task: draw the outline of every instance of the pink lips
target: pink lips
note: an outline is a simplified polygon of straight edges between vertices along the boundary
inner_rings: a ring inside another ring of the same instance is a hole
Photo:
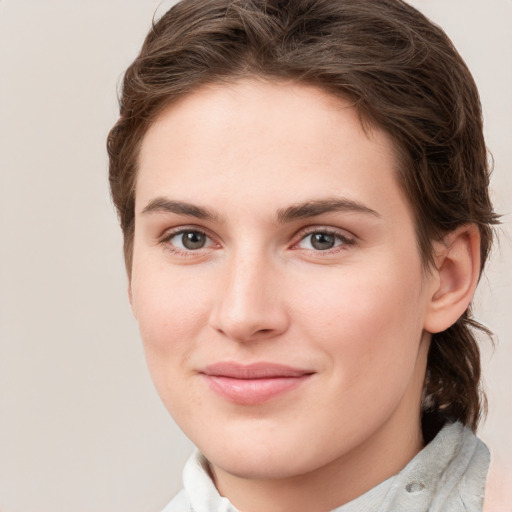
[[[263,403],[275,397],[298,387],[310,377],[314,372],[290,367],[283,365],[262,362],[249,365],[242,365],[230,362],[222,362],[208,366],[201,372],[211,389],[224,398],[237,404],[246,405],[254,405]]]

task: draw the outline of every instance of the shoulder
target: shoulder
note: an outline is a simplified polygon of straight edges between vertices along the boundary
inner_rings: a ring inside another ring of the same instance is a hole
[[[171,501],[163,510],[162,512],[192,512],[192,509],[186,493],[184,490],[181,490]]]

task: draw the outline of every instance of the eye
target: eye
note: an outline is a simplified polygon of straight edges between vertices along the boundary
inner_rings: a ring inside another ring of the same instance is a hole
[[[185,229],[187,230],[182,230],[172,233],[165,238],[162,242],[170,244],[174,248],[183,251],[195,251],[210,246],[212,242],[210,238],[202,231],[191,229]]]
[[[299,242],[296,246],[302,249],[318,251],[325,251],[345,245],[353,244],[354,241],[338,233],[326,230],[320,230],[307,233]]]

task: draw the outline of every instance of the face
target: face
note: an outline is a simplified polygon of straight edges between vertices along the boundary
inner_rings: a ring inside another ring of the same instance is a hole
[[[246,80],[230,85],[207,86],[168,107],[153,124],[143,140],[136,192],[136,216],[133,264],[130,291],[133,310],[139,324],[150,370],[159,395],[177,423],[218,471],[244,478],[280,478],[312,472],[368,454],[391,453],[409,431],[418,433],[421,397],[428,340],[424,332],[424,320],[430,289],[417,247],[411,210],[396,180],[396,161],[391,140],[380,129],[362,130],[356,108],[313,87]]]

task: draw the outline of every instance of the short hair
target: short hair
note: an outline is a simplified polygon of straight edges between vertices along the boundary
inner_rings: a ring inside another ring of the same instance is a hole
[[[205,85],[251,77],[313,85],[333,95],[354,102],[364,126],[378,126],[392,137],[398,156],[397,179],[412,207],[419,250],[426,271],[433,265],[433,242],[441,240],[446,233],[466,224],[477,224],[480,233],[481,272],[486,262],[493,238],[492,225],[498,222],[489,197],[490,168],[484,139],[481,108],[477,87],[466,65],[445,33],[417,10],[400,0],[182,0],[154,23],[138,55],[125,73],[120,98],[120,118],[109,133],[107,145],[110,162],[110,187],[124,236],[124,254],[129,277],[131,272],[134,231],[135,188],[140,146],[147,129],[167,105]],[[480,384],[480,355],[475,328],[491,333],[473,319],[469,307],[456,323],[443,332],[433,334],[429,351],[422,407],[423,431],[426,440],[431,439],[444,422],[458,420],[475,430],[486,403]]]

